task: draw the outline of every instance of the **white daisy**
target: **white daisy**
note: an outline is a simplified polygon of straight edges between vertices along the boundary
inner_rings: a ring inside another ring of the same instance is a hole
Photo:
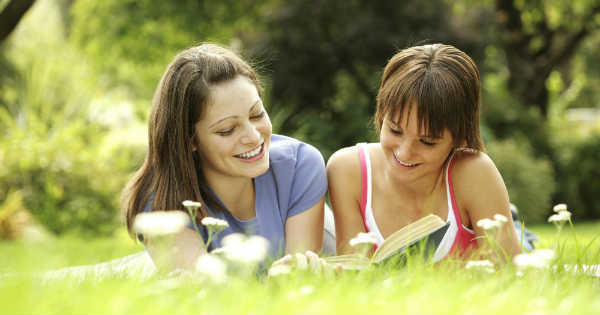
[[[182,202],[183,206],[187,208],[192,208],[196,209],[201,207],[203,205],[199,202],[188,200],[186,200]]]
[[[201,220],[202,224],[208,228],[211,228],[213,231],[218,232],[223,230],[229,226],[229,224],[224,220],[216,218],[210,217],[206,217]]]
[[[195,271],[199,274],[216,283],[224,283],[227,278],[227,268],[225,263],[218,257],[214,255],[209,254],[205,254],[200,256],[197,260],[195,266]]]
[[[516,255],[513,259],[513,263],[518,267],[522,269],[525,268],[543,268],[548,266],[550,262],[554,259],[555,254],[554,251],[547,249],[537,249],[529,253],[524,253]]]
[[[478,226],[487,231],[488,230],[490,230],[501,227],[502,224],[499,222],[498,221],[487,218],[485,218],[478,221],[477,222],[477,226]]]
[[[179,232],[190,222],[189,216],[185,213],[181,211],[155,211],[149,212],[140,213],[135,217],[133,225],[133,232],[149,237],[172,234]]]
[[[499,214],[495,214],[493,217],[495,221],[499,222],[504,223],[508,222],[508,220],[506,216]]]
[[[568,211],[566,210],[562,210],[564,211],[561,211],[556,214],[551,215],[548,219],[548,222],[555,223],[559,223],[569,221],[571,217],[571,213]]]
[[[224,237],[222,241],[222,248],[218,252],[223,254],[228,260],[239,263],[250,265],[254,265],[264,260],[268,252],[269,242],[263,237],[255,235],[248,237],[242,234],[234,233]]]
[[[563,211],[567,211],[567,205],[565,203],[562,203],[558,204],[553,207],[553,211],[558,213],[559,212]]]

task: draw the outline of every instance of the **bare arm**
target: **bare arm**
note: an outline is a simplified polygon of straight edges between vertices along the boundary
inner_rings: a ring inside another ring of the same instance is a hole
[[[198,257],[206,253],[203,239],[199,234],[190,228],[185,228],[177,233],[172,235],[160,236],[145,239],[145,244],[149,254],[159,270],[167,271],[179,269],[193,270],[194,264]]]
[[[488,236],[492,237],[503,250],[497,250],[490,258],[508,259],[521,252],[510,211],[509,196],[503,180],[492,160],[484,153],[475,154],[463,153],[461,157],[457,162],[454,170],[453,179],[457,197],[461,209],[465,211],[478,238],[478,246],[484,249],[490,246],[489,242],[485,236],[485,231],[477,225],[478,221],[485,218],[492,219],[495,214],[499,214],[507,218],[507,222],[496,232],[488,232]]]
[[[336,234],[336,249],[338,255],[352,253],[353,249],[348,242],[360,232],[365,232],[360,211],[361,178],[360,167],[360,161],[355,146],[337,151],[331,156],[327,164],[327,173],[329,189],[329,196],[335,220]]]
[[[285,224],[286,246],[286,254],[301,252],[305,252],[307,249],[317,253],[321,250],[323,233],[324,204],[325,196],[318,201],[318,202],[308,209],[300,213],[288,218]]]

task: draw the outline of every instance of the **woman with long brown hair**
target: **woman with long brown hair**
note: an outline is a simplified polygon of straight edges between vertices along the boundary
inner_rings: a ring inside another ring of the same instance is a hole
[[[221,238],[233,232],[261,235],[269,241],[271,257],[277,258],[283,254],[309,250],[319,252],[322,243],[324,198],[327,188],[324,161],[319,151],[310,145],[288,137],[272,134],[272,126],[262,101],[262,88],[256,73],[248,64],[232,51],[213,44],[204,44],[180,52],[168,66],[155,92],[149,122],[149,146],[145,161],[123,193],[123,209],[130,234],[135,216],[140,212],[159,210],[184,210],[182,202],[186,200],[198,201],[203,205],[195,219],[198,223],[205,216],[216,217],[227,221],[229,225],[210,246],[219,247]],[[206,231],[201,228],[197,231],[190,227],[177,234],[175,247],[180,248],[175,267],[190,267],[194,260],[206,250],[201,244],[207,239]],[[144,242],[152,257],[153,251],[152,239],[145,238]]]

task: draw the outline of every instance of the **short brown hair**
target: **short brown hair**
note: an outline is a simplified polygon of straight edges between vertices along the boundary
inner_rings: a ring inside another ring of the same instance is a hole
[[[480,135],[479,119],[481,98],[480,76],[476,64],[468,55],[453,46],[440,44],[427,45],[411,47],[397,52],[388,62],[383,73],[377,97],[377,106],[373,124],[380,133],[385,115],[396,116],[399,112],[401,120],[406,108],[409,113],[416,105],[419,130],[425,129],[429,136],[440,137],[446,127],[452,135],[455,146],[463,146],[480,151],[485,150]]]

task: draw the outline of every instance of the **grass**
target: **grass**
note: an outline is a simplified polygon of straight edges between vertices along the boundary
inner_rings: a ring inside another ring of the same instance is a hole
[[[491,274],[483,271],[467,270],[449,262],[435,267],[415,263],[401,269],[385,267],[359,272],[318,275],[298,271],[290,275],[271,279],[258,279],[254,277],[231,277],[226,284],[203,283],[194,278],[136,280],[126,279],[110,279],[100,282],[76,283],[66,280],[43,284],[28,275],[0,279],[0,314],[272,314],[524,314],[600,314],[600,279],[590,276],[569,274],[561,271],[555,272],[548,269],[525,271],[520,277],[513,266],[504,267]],[[85,240],[69,237],[45,244],[0,243],[0,272],[42,270],[74,265],[89,264],[123,256],[143,249],[140,244],[135,244],[122,233],[110,239]],[[559,265],[576,263],[599,264],[600,240],[596,239],[600,233],[600,222],[577,224],[573,231],[567,228],[562,231],[560,242],[556,242],[556,229],[549,224],[530,227],[542,238],[539,247],[552,248],[558,244]]]

